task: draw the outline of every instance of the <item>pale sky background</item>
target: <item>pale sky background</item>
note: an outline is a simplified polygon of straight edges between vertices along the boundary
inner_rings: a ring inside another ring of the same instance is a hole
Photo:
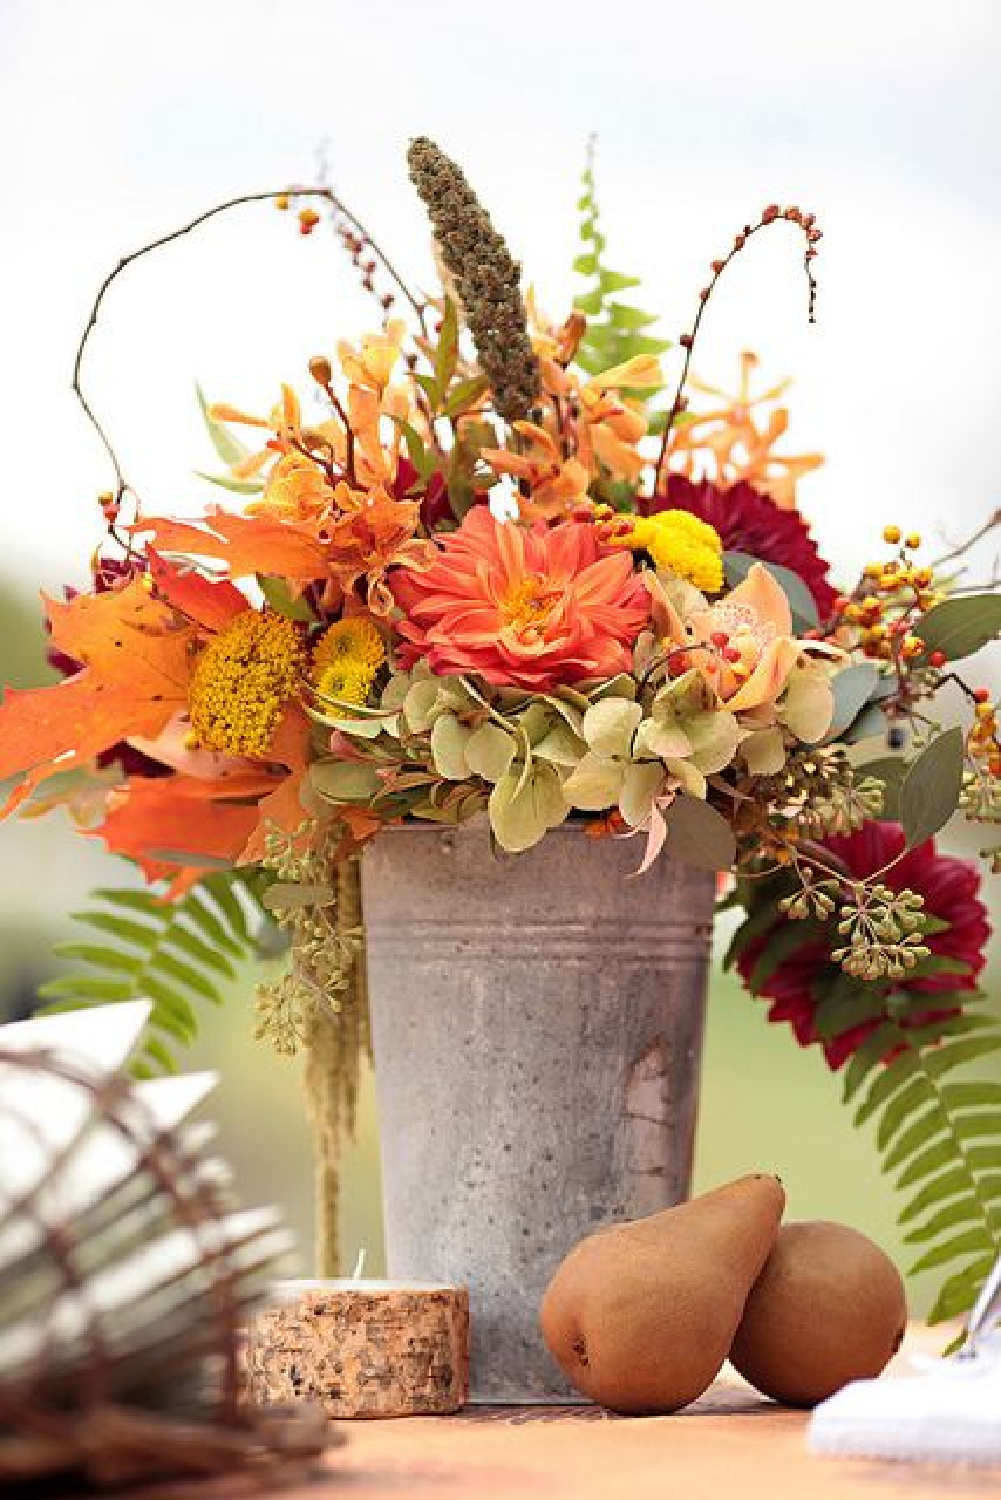
[[[887,518],[959,536],[998,503],[996,402],[1001,370],[1000,6],[988,0],[871,0],[821,7],[771,0],[754,3],[509,3],[484,13],[466,3],[320,0],[0,0],[0,173],[4,202],[0,257],[0,380],[6,498],[0,509],[0,568],[30,587],[80,576],[99,529],[91,499],[111,475],[68,390],[73,351],[96,286],[117,257],[228,195],[310,179],[317,143],[327,138],[335,184],[413,279],[430,278],[425,220],[405,176],[404,150],[412,133],[430,133],[461,161],[552,312],[562,315],[571,296],[577,183],[587,133],[597,131],[599,188],[612,264],[644,276],[643,300],[673,335],[688,323],[705,267],[744,220],[772,198],[816,210],[824,229],[818,327],[806,325],[798,242],[790,229],[764,236],[729,275],[709,315],[698,370],[731,384],[740,348],[758,349],[766,376],[793,375],[791,449],[823,448],[830,462],[801,492],[826,552],[846,564],[861,561]],[[292,221],[264,207],[243,209],[134,268],[111,292],[89,356],[88,387],[148,508],[196,511],[210,494],[190,473],[210,460],[194,406],[193,386],[265,411],[283,377],[309,386],[304,360],[371,322],[371,308],[328,234],[300,241]]]

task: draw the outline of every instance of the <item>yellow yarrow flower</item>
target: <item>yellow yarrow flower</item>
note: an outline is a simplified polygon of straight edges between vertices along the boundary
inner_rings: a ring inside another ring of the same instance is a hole
[[[690,582],[703,593],[718,593],[723,587],[723,542],[715,528],[687,511],[671,508],[646,518],[637,518],[630,532],[618,539],[625,545],[647,551],[658,570],[669,571]]]
[[[294,623],[279,615],[261,614],[250,608],[240,614],[209,642],[197,660],[189,690],[189,712],[193,732],[201,746],[239,756],[265,758],[275,735],[285,704],[294,694],[306,660],[305,649]]]
[[[328,666],[350,663],[354,666],[370,670],[370,680],[386,660],[385,646],[379,631],[371,621],[360,617],[338,620],[326,630],[314,648],[313,657],[314,681],[316,672]]]

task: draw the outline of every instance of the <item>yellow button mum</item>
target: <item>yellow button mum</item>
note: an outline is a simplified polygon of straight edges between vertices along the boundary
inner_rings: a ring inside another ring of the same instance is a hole
[[[385,645],[377,628],[367,619],[358,617],[342,619],[330,626],[321,637],[314,649],[313,658],[314,680],[316,671],[328,666],[349,662],[360,668],[368,668],[372,677],[386,659]]]
[[[189,691],[189,711],[193,732],[202,746],[234,755],[261,758],[267,755],[286,702],[294,695],[300,675],[305,667],[305,649],[294,623],[278,615],[263,615],[251,609],[240,614],[205,647],[196,664]]]
[[[372,671],[349,659],[320,669],[313,677],[318,696],[323,700],[330,700],[330,707],[335,708],[340,704],[362,705],[366,703],[374,675]]]
[[[311,675],[319,697],[330,702],[331,708],[341,704],[365,705],[373,680],[386,659],[385,645],[377,628],[367,619],[357,617],[338,620],[324,632],[314,648]]]
[[[717,531],[706,522],[686,511],[671,508],[646,518],[637,518],[631,531],[621,539],[626,545],[647,551],[658,570],[669,571],[688,581],[704,593],[719,593],[723,586],[723,542]]]

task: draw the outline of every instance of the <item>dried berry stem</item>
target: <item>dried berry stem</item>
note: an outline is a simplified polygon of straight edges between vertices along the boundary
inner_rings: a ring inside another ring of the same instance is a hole
[[[701,326],[704,311],[724,271],[741,251],[752,236],[773,223],[791,222],[803,230],[807,241],[803,264],[808,283],[808,320],[814,323],[817,286],[811,263],[817,257],[816,245],[822,235],[813,214],[804,214],[795,206],[783,209],[776,205],[768,205],[755,224],[746,224],[736,236],[726,256],[711,263],[712,278],[699,295],[699,303],[690,329],[679,340],[685,354],[682,370],[665,424],[660,451],[655,471],[653,492],[658,494],[666,466],[671,431],[682,407],[694,348]]]
[[[84,355],[91,335],[96,325],[105,296],[116,279],[135,261],[181,238],[211,219],[234,208],[245,204],[294,198],[310,198],[325,201],[361,234],[422,321],[424,308],[407,286],[395,268],[358,219],[329,187],[298,187],[240,195],[217,204],[176,229],[153,240],[121,258],[103,280],[95,297],[75,355],[71,387],[88,420],[105,448],[115,475],[114,505],[118,505],[127,491],[135,497],[135,492],[127,482],[117,453],[106,431],[85,395],[82,386],[82,370]]]

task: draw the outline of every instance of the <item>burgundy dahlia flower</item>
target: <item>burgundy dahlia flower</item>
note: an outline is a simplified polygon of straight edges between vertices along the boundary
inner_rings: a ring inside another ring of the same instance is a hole
[[[666,509],[682,509],[690,512],[714,527],[722,539],[725,549],[744,552],[766,563],[771,562],[789,569],[800,577],[813,595],[821,620],[830,616],[837,593],[827,579],[828,565],[822,558],[803,518],[795,511],[781,509],[768,497],[744,481],[723,489],[708,481],[695,483],[680,475],[670,475],[665,493],[640,500],[642,514],[651,515]]]
[[[985,907],[978,898],[980,875],[974,864],[938,853],[932,839],[914,848],[880,877],[894,891],[908,888],[923,895],[927,914],[949,925],[924,939],[932,954],[964,963],[964,972],[901,978],[894,988],[914,998],[914,1005],[899,1022],[904,1028],[926,1024],[956,1012],[956,1005],[935,1009],[934,995],[973,992],[985,963],[984,948],[991,931]],[[831,924],[830,942],[811,941],[804,932],[804,943],[787,957],[762,988],[762,996],[770,1001],[769,1020],[789,1022],[803,1047],[816,1043],[814,985],[837,970],[829,951],[842,941]],[[897,823],[870,821],[853,834],[823,839],[823,846],[855,876],[871,875],[901,853],[905,835]],[[828,1064],[836,1070],[851,1056],[879,1023],[873,1019],[823,1043]],[[787,929],[788,919],[776,909],[774,926],[741,954],[736,967],[747,982],[756,961],[778,929]]]

